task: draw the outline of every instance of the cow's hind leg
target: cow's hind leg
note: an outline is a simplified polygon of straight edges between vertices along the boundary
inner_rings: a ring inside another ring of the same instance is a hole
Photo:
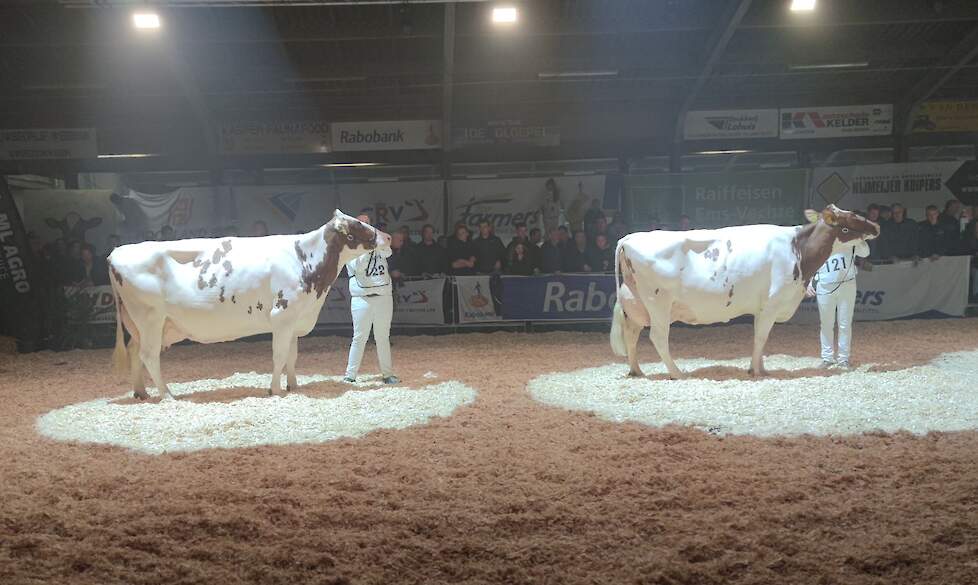
[[[130,381],[134,394],[134,398],[145,400],[149,398],[145,388],[144,373],[144,367],[140,355],[140,345],[136,337],[132,337],[128,346],[128,351],[130,363]]]
[[[292,336],[286,368],[287,376],[287,390],[292,391],[297,390],[298,386],[296,374],[296,367],[298,348],[298,337]]]
[[[290,349],[295,336],[291,331],[277,331],[273,333],[272,341],[273,357],[273,368],[271,384],[269,395],[279,395],[283,394],[281,390],[281,375],[290,356]]]
[[[675,379],[683,378],[683,374],[676,365],[671,356],[669,348],[669,336],[671,320],[671,303],[667,305],[660,302],[651,307],[650,314],[651,318],[650,333],[650,338],[660,356],[668,371],[670,378]]]
[[[774,324],[776,315],[772,314],[768,314],[762,310],[754,319],[754,344],[751,365],[749,372],[753,377],[765,376],[768,372],[764,369],[763,362],[763,352],[771,330]]]
[[[160,362],[163,343],[164,318],[152,312],[146,316],[144,326],[139,328],[140,346],[139,354],[142,361],[159,391],[161,400],[165,398],[174,398],[163,380],[160,367]]]
[[[630,370],[628,375],[632,377],[641,377],[644,375],[640,368],[638,358],[638,342],[640,338],[643,327],[629,319],[625,318],[623,325],[624,338]]]

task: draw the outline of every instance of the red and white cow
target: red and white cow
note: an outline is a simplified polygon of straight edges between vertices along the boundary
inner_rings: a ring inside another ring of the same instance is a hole
[[[879,226],[854,213],[830,205],[820,214],[810,210],[806,211],[809,224],[802,226],[749,225],[710,230],[644,232],[627,235],[617,244],[615,265],[618,290],[611,332],[611,346],[617,355],[628,356],[631,376],[641,376],[637,355],[637,343],[643,327],[650,326],[650,338],[673,379],[683,376],[668,352],[670,323],[705,324],[725,322],[742,315],[754,315],[754,343],[750,372],[756,376],[766,374],[763,367],[763,350],[774,322],[786,322],[793,316],[804,296],[807,283],[833,252],[842,250],[859,238],[870,239],[879,236]]]
[[[270,394],[281,393],[280,376],[286,366],[288,389],[296,389],[297,338],[308,334],[314,327],[329,290],[344,264],[374,249],[389,247],[390,236],[337,210],[333,218],[319,229],[300,235],[280,235],[261,237],[236,237],[141,243],[118,247],[108,258],[117,310],[117,339],[113,357],[117,373],[128,372],[136,398],[148,398],[143,379],[143,365],[163,396],[172,396],[160,374],[160,352],[185,338],[204,343],[228,341],[255,334],[272,333],[273,371]],[[123,325],[132,337],[127,351],[124,341]]]

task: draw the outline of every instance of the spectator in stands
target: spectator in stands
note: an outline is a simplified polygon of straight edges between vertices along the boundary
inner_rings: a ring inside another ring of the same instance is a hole
[[[519,243],[530,245],[527,224],[524,222],[519,222],[514,224],[515,230],[515,235],[511,240],[507,247],[507,258],[511,255],[513,248]]]
[[[534,227],[529,232],[529,240],[531,245],[536,247],[540,247],[543,243],[542,238],[542,233],[540,228]]]
[[[923,258],[935,259],[941,256],[952,255],[956,251],[958,238],[957,225],[950,225],[946,222],[941,222],[940,213],[937,207],[929,204],[926,208],[926,219],[919,223],[918,246],[918,255]]]
[[[268,236],[270,232],[265,221],[259,220],[254,222],[251,228],[250,236],[255,237],[261,237]]]
[[[677,231],[687,231],[691,229],[690,217],[684,214],[680,216],[679,221],[677,225]]]
[[[892,221],[892,206],[880,205],[880,219],[881,225],[888,222]]]
[[[973,302],[978,296],[978,220],[972,219],[967,225],[965,230],[961,238],[961,253],[971,256],[970,268],[971,284],[969,297]]]
[[[591,272],[591,267],[587,261],[587,235],[581,230],[575,232],[573,241],[569,243],[565,246],[563,257],[563,271],[570,273]]]
[[[448,244],[448,238],[444,235],[439,235],[436,241],[438,245],[439,246],[443,249],[447,250]]]
[[[595,219],[594,230],[589,241],[591,245],[595,244],[598,236],[600,235],[605,236],[606,240],[608,238],[607,223],[607,218],[603,215]]]
[[[945,228],[949,243],[953,242],[948,254],[957,254],[961,245],[961,234],[966,226],[966,222],[962,221],[963,212],[961,202],[956,199],[951,199],[946,202],[944,211],[940,215],[938,220]]]
[[[476,253],[473,245],[469,238],[469,233],[467,228],[463,225],[457,227],[454,233],[454,237],[448,244],[448,260],[451,274],[456,275],[470,275],[475,274]]]
[[[871,261],[877,261],[882,258],[880,244],[882,233],[882,224],[881,226],[881,236],[868,241],[870,252],[869,256],[863,260],[865,264]],[[873,203],[868,206],[866,213],[866,218],[878,224],[881,224],[880,213],[880,206],[874,203]]]
[[[595,226],[598,219],[606,216],[605,215],[601,207],[601,201],[597,198],[593,198],[588,209],[584,216],[583,223],[583,228],[587,236],[588,242],[594,242]]]
[[[614,270],[613,257],[614,251],[610,246],[606,235],[602,234],[598,234],[595,239],[595,244],[588,249],[586,255],[587,259],[587,263],[593,272],[610,272]]]
[[[571,239],[569,230],[566,225],[561,225],[558,229],[559,235],[560,245],[565,246]]]
[[[172,241],[176,239],[174,229],[169,225],[164,225],[160,231],[160,241]]]
[[[507,264],[507,273],[512,275],[531,276],[537,271],[534,262],[533,257],[530,251],[530,245],[524,242],[518,242],[512,247]]]
[[[919,225],[906,218],[906,210],[900,203],[892,205],[892,221],[888,222],[885,228],[881,229],[881,245],[883,256],[892,260],[907,259],[918,259],[918,241]]]
[[[542,244],[540,251],[540,262],[539,267],[541,272],[545,274],[551,274],[560,272],[563,268],[562,263],[563,246],[560,240],[560,231],[557,227],[549,231],[547,241]]]
[[[611,224],[608,225],[607,231],[609,243],[613,248],[617,246],[617,242],[623,237],[628,234],[628,227],[625,223],[621,212],[616,212],[613,217]]]
[[[475,271],[481,274],[489,274],[502,271],[506,256],[506,249],[499,237],[492,234],[491,226],[488,221],[482,221],[479,225],[479,236],[471,241],[476,251],[476,262]]]
[[[427,224],[422,227],[422,240],[413,249],[414,263],[410,268],[414,271],[413,275],[421,275],[444,274],[447,269],[447,258],[444,246],[435,241],[433,225]]]
[[[416,269],[413,265],[413,250],[405,245],[403,233],[399,231],[391,235],[391,244],[392,254],[387,259],[388,268],[391,278],[395,285],[400,284],[403,280],[405,276],[418,273]]]
[[[545,190],[544,201],[540,210],[543,224],[548,234],[551,229],[555,229],[560,225],[563,213],[562,203],[560,199],[560,194],[555,181],[552,177],[545,182]]]
[[[461,227],[466,227],[464,222],[458,221],[460,222],[456,222],[451,233],[446,240],[446,248],[455,240],[457,231]]]
[[[94,246],[88,243],[86,243],[81,246],[80,254],[81,278],[73,284],[81,286],[97,286],[108,285],[108,272],[106,263],[101,257],[97,256]]]
[[[406,225],[401,225],[400,231],[403,237],[403,242],[404,246],[408,248],[412,247],[415,243],[411,237],[411,231],[410,226]]]

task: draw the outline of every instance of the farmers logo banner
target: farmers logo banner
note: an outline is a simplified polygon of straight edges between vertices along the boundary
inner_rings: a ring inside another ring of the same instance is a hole
[[[232,155],[273,154],[323,153],[330,151],[329,123],[320,121],[250,122],[245,121],[223,126],[220,130],[220,148],[222,153]]]
[[[395,287],[393,295],[394,313],[392,321],[395,324],[445,324],[443,295],[446,280],[441,278],[428,280],[406,281]],[[338,278],[328,293],[326,301],[317,321],[321,324],[352,324],[350,305],[349,282],[348,278]]]
[[[458,323],[465,323],[501,321],[502,316],[496,313],[496,305],[493,301],[490,276],[459,276],[455,278],[457,287],[458,303]]]
[[[616,289],[613,275],[560,275],[541,277],[503,277],[503,317],[507,320],[543,320],[610,319],[616,298]]]
[[[547,178],[528,178],[524,179],[500,179],[456,180],[450,182],[451,224],[462,222],[474,235],[481,221],[489,221],[495,228],[496,234],[506,242],[515,234],[515,224],[523,222],[531,229],[537,227],[543,228],[541,214],[545,196]],[[606,177],[602,175],[587,176],[554,177],[562,211],[568,223],[573,226],[580,224],[593,199],[604,201]]]
[[[406,225],[410,228],[415,239],[419,239],[421,228],[426,224],[431,224],[437,233],[441,233],[444,220],[444,181],[403,181],[394,183],[372,183],[340,184],[335,187],[338,208],[344,212],[354,216],[360,213],[367,213],[375,224],[386,223],[389,231]]]
[[[676,174],[633,176],[626,177],[626,192],[631,202],[634,222],[642,229],[648,229],[652,224],[672,226],[678,224],[680,214],[688,214],[693,228],[715,228],[727,226],[757,224],[794,225],[804,221],[803,211],[807,181],[807,171],[803,169],[730,173]]]
[[[689,111],[686,115],[684,127],[684,136],[685,140],[736,138],[752,138],[777,137],[779,133],[778,109],[758,109],[754,110]]]
[[[858,290],[853,319],[861,321],[896,319],[935,311],[948,316],[963,317],[967,306],[970,257],[944,257],[934,261],[922,260],[915,266],[910,262],[874,266],[872,271],[861,270],[857,277]],[[818,324],[820,319],[816,299],[805,299],[790,322]]]
[[[916,109],[912,116],[911,128],[913,133],[947,132],[978,132],[978,101],[963,101],[949,102],[941,101],[939,102],[925,102]]]
[[[442,144],[441,129],[441,120],[407,120],[405,121],[357,122],[343,123],[335,123],[331,125],[332,146],[335,151],[371,151],[417,149],[431,149],[440,148]]]
[[[978,165],[973,161],[900,163],[862,166],[828,167],[812,169],[810,205],[820,208],[832,202],[845,209],[864,210],[872,203],[885,204],[902,203],[908,210],[908,217],[922,221],[926,206],[935,205],[942,209],[947,200],[956,197],[968,204],[978,196]]]
[[[780,138],[787,139],[825,138],[892,134],[893,124],[893,108],[891,104],[876,104],[876,105],[829,107],[820,107],[789,109],[781,108],[780,113],[781,119]]]
[[[67,128],[65,129],[18,129],[0,130],[0,159],[22,160],[33,159],[85,159],[96,158],[98,154],[96,132],[95,128]]]

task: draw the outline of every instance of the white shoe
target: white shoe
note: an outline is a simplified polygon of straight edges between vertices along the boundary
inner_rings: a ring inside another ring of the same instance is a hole
[[[832,368],[835,364],[833,361],[823,359],[820,364],[817,368],[823,370]]]
[[[837,363],[836,366],[838,369],[845,370],[850,370],[851,368],[850,363],[846,360]]]

